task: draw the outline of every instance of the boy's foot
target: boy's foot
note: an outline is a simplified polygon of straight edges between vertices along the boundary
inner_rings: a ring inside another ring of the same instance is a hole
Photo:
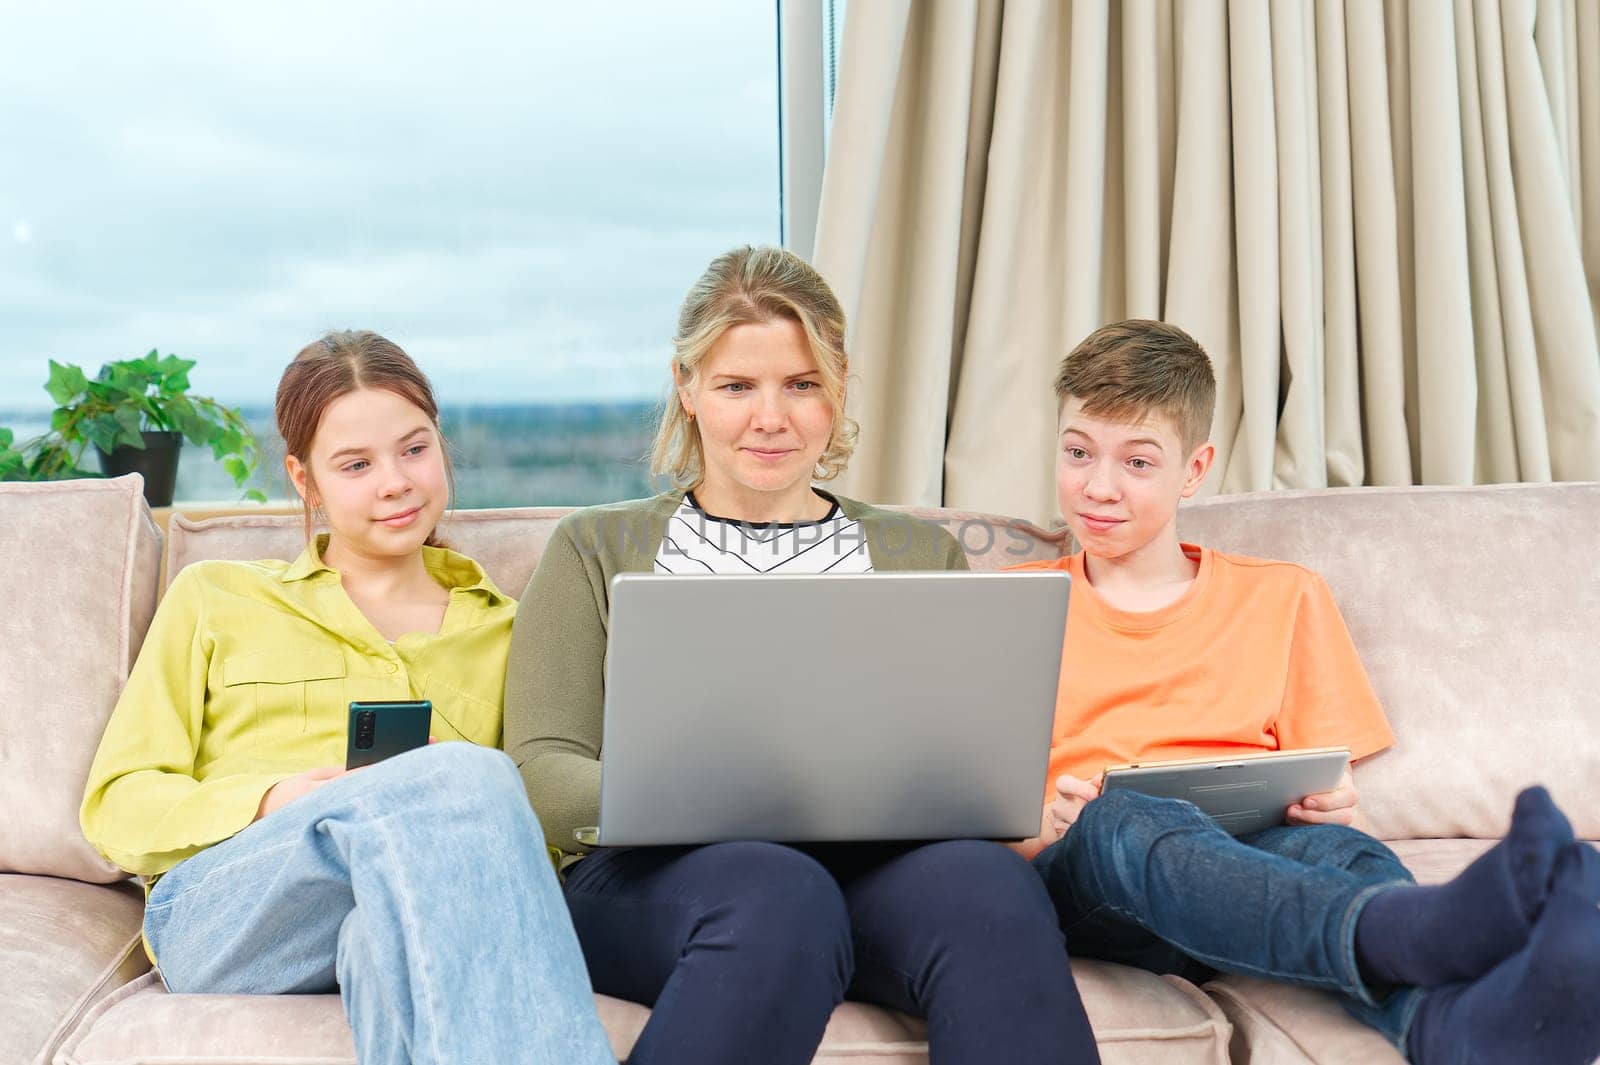
[[[1376,983],[1430,987],[1476,979],[1523,946],[1544,905],[1557,857],[1574,838],[1570,824],[1543,787],[1531,787],[1517,796],[1509,834],[1453,880],[1440,886],[1401,886],[1372,897],[1356,924],[1355,951],[1363,976]]]
[[[1600,1057],[1600,911],[1594,894],[1600,889],[1600,853],[1584,842],[1565,848],[1548,899],[1526,946],[1476,981],[1437,988],[1425,994],[1407,1039],[1409,1061],[1421,1065],[1466,1065],[1480,1063],[1525,1062],[1546,1065],[1589,1065]]]

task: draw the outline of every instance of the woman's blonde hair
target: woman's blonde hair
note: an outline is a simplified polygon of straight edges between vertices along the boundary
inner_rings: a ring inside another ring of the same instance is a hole
[[[858,424],[844,413],[848,362],[844,346],[845,318],[840,304],[821,275],[800,257],[781,247],[744,245],[717,256],[691,288],[681,308],[674,344],[674,386],[663,405],[650,458],[650,474],[668,478],[676,488],[686,489],[698,486],[706,471],[700,433],[677,396],[677,386],[693,387],[705,355],[730,327],[741,324],[761,324],[783,316],[798,322],[805,333],[824,392],[833,407],[833,424],[829,439],[812,475],[815,480],[829,480],[842,472],[857,442]]]

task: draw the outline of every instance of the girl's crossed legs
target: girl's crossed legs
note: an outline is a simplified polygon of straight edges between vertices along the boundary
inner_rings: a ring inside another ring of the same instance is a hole
[[[362,1065],[505,1062],[544,1065],[614,1062],[596,1014],[580,951],[519,775],[505,754],[468,743],[444,743],[413,751],[333,781],[171,869],[151,889],[144,930],[167,986],[174,992],[279,994],[340,992]]]

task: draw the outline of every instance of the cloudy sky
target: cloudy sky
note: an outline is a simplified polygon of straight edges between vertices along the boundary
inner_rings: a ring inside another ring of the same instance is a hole
[[[60,0],[9,9],[0,53],[0,410],[45,405],[46,358],[97,365],[156,348],[199,360],[195,389],[235,403],[268,403],[281,368],[303,344],[330,327],[374,328],[402,344],[434,378],[444,402],[548,402],[659,396],[678,301],[709,258],[735,243],[779,240],[775,4],[758,0],[695,0],[691,3],[412,3],[399,0],[242,4],[165,0],[126,5]]]

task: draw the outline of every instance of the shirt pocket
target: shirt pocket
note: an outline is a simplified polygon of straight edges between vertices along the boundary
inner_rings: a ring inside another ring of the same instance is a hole
[[[247,703],[253,699],[255,725],[267,734],[302,733],[306,731],[308,712],[321,715],[342,704],[347,670],[343,654],[336,648],[309,647],[279,647],[233,655],[223,662],[223,681],[230,694],[237,693]]]
[[[472,693],[435,676],[428,678],[423,695],[430,700],[435,718],[447,728],[436,733],[436,738],[443,740],[463,739],[486,747],[499,747],[502,723],[502,702],[499,698],[489,699]]]

